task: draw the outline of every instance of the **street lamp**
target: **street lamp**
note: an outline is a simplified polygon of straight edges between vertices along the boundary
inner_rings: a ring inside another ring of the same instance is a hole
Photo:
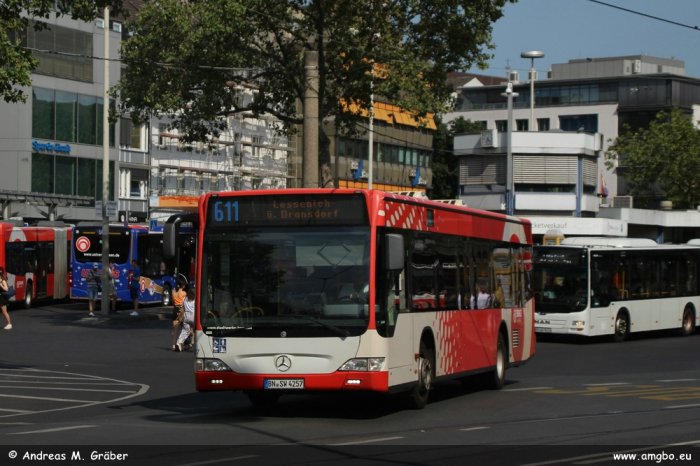
[[[519,93],[513,92],[513,87],[510,81],[507,85],[505,93],[500,94],[507,98],[508,117],[507,124],[507,149],[506,172],[506,215],[514,215],[514,182],[512,144],[513,108],[513,98],[518,97]]]
[[[534,131],[535,126],[534,113],[534,80],[535,74],[534,63],[534,59],[541,58],[545,56],[544,52],[538,51],[529,51],[520,53],[522,58],[531,58],[531,67],[529,75],[530,85],[530,131]]]

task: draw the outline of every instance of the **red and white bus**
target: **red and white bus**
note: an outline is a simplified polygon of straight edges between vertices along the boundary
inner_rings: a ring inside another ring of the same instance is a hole
[[[61,299],[66,298],[70,284],[70,280],[68,255],[70,250],[71,232],[69,228],[63,227],[18,227],[10,223],[0,222],[0,268],[7,274],[9,284],[16,290],[16,294],[10,301],[22,302],[25,308],[31,307],[33,300],[46,298]]]
[[[196,387],[199,391],[244,390],[256,406],[272,406],[281,394],[314,392],[323,390],[344,391],[407,392],[416,409],[424,407],[435,382],[444,379],[462,379],[481,372],[495,389],[503,386],[507,367],[524,364],[535,352],[531,270],[532,235],[529,220],[385,192],[366,190],[291,189],[287,190],[210,193],[199,199],[199,213],[171,217],[164,229],[164,254],[173,256],[180,222],[197,223]],[[474,290],[483,288],[489,295],[485,308],[476,310]]]

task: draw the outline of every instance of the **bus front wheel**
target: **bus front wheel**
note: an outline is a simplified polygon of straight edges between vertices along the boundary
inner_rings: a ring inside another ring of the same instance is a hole
[[[693,312],[691,308],[687,307],[684,310],[682,320],[681,332],[680,332],[682,336],[689,336],[694,332],[695,328],[695,317]]]
[[[26,310],[27,309],[31,308],[33,301],[33,287],[31,282],[28,282],[25,289],[25,294],[23,302],[23,306]]]
[[[171,304],[171,289],[169,284],[165,284],[163,288],[162,295],[162,306],[170,306]]]
[[[433,388],[435,364],[435,358],[432,350],[428,348],[424,342],[421,342],[419,352],[420,355],[418,371],[418,382],[412,391],[410,396],[414,409],[423,409],[427,403],[430,390]]]
[[[505,340],[502,333],[499,331],[497,345],[496,366],[493,372],[489,373],[487,381],[491,389],[499,390],[505,385],[505,375],[507,367],[507,354]]]
[[[623,342],[628,338],[629,334],[629,318],[627,314],[622,312],[617,315],[615,323],[614,342]]]

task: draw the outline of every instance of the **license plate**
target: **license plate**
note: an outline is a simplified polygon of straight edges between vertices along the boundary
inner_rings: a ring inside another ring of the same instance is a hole
[[[535,332],[538,333],[552,333],[552,329],[551,328],[547,328],[535,327]]]
[[[304,379],[264,379],[264,389],[304,389]]]

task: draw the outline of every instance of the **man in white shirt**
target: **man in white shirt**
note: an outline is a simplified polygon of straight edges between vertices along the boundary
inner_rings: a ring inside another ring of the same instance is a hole
[[[482,287],[477,299],[477,308],[480,309],[487,309],[489,305],[489,302],[490,296],[485,288]]]

